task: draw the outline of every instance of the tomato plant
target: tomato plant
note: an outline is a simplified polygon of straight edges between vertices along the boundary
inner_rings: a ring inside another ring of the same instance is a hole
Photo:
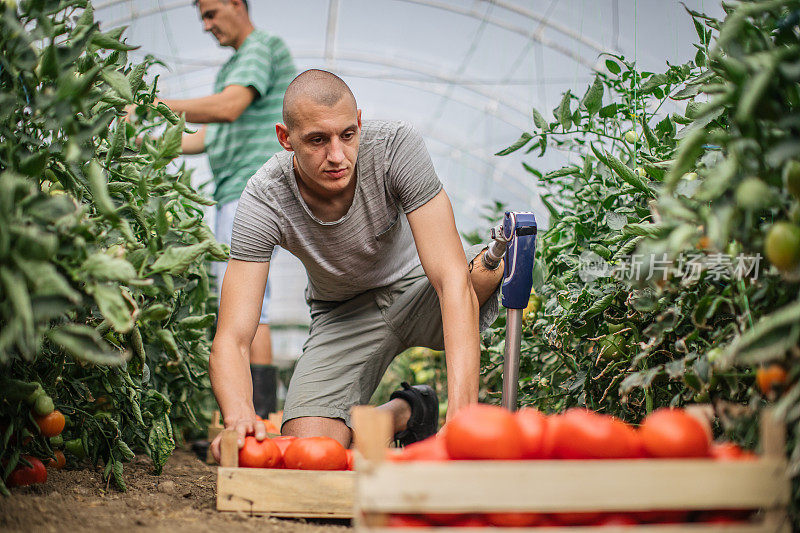
[[[344,447],[337,440],[327,437],[307,437],[293,440],[286,449],[283,457],[285,467],[289,469],[314,470],[347,470],[347,455]]]
[[[527,161],[524,166],[538,182],[549,219],[540,225],[533,285],[543,303],[534,320],[524,324],[520,376],[520,402],[552,414],[578,405],[636,423],[660,407],[678,407],[695,402],[712,402],[718,416],[712,430],[752,449],[758,441],[757,420],[764,403],[773,401],[788,427],[793,472],[797,473],[800,455],[800,364],[800,278],[798,228],[800,221],[798,126],[786,117],[796,117],[800,103],[800,86],[793,66],[800,62],[798,0],[754,1],[723,3],[724,21],[687,8],[698,37],[695,57],[659,72],[644,72],[622,55],[605,55],[605,64],[581,98],[568,90],[550,118],[534,108],[532,128],[499,155],[560,150],[569,155],[570,165],[543,170]],[[505,324],[502,315],[483,338],[482,365],[486,398],[499,396]],[[787,371],[772,384],[767,369],[775,363]],[[562,417],[553,417],[552,424],[560,426]]]
[[[46,458],[53,456],[46,429],[38,432],[30,416],[46,417],[56,409],[65,416],[63,434],[71,456],[85,456],[120,488],[124,490],[123,463],[134,458],[134,451],[149,454],[158,473],[184,432],[200,428],[210,398],[207,365],[215,308],[210,296],[206,259],[226,259],[228,251],[216,242],[203,219],[202,206],[213,203],[191,188],[191,173],[170,163],[179,153],[185,123],[165,106],[154,105],[158,82],[147,71],[157,60],[147,56],[142,63],[129,62],[128,52],[136,47],[123,39],[124,28],[100,30],[88,0],[38,0],[0,5],[0,96],[3,102],[0,123],[0,324],[0,419],[8,422],[0,443],[0,459],[12,464],[22,454]],[[122,120],[128,105],[137,105],[145,119],[141,124]],[[134,139],[155,130],[163,133],[138,145]],[[34,439],[11,438],[32,431]]]

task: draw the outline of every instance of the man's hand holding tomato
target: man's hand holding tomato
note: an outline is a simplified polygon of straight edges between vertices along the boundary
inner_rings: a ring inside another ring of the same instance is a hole
[[[238,448],[241,449],[244,445],[246,435],[253,435],[259,442],[267,438],[267,433],[264,421],[259,419],[254,411],[250,417],[245,416],[238,419],[229,421],[225,419],[225,430],[235,430],[238,434]],[[222,432],[215,437],[210,446],[212,455],[217,462],[220,463],[220,445]]]

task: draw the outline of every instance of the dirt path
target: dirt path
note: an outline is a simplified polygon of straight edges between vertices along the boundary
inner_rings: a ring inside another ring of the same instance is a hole
[[[132,531],[197,532],[248,531],[300,533],[332,533],[350,531],[346,521],[310,522],[251,516],[243,514],[218,513],[215,509],[215,491],[216,469],[200,461],[190,452],[177,450],[166,465],[161,476],[154,476],[148,457],[138,457],[126,466],[127,493],[122,493],[112,488],[107,489],[99,469],[86,468],[59,471],[48,470],[48,483],[42,486],[13,489],[10,498],[0,497],[0,531],[16,532],[49,531],[55,532],[98,531],[118,533]]]

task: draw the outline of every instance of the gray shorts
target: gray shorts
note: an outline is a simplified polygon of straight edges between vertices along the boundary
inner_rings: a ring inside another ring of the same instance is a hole
[[[345,302],[312,302],[310,333],[290,381],[283,412],[283,423],[294,418],[311,416],[341,419],[350,427],[350,408],[355,405],[367,404],[393,358],[409,347],[420,346],[439,350],[444,349],[441,312],[438,297],[421,266],[417,266],[400,280],[388,286],[371,290]],[[480,330],[489,326],[499,314],[498,289],[480,309]],[[466,251],[468,261],[473,260],[486,245],[476,245]]]

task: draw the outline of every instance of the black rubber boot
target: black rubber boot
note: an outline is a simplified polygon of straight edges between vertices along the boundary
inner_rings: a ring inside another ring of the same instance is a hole
[[[262,418],[266,419],[270,413],[275,412],[277,407],[277,368],[272,365],[251,364],[250,367],[253,385],[253,402],[256,414]]]
[[[390,399],[400,398],[406,401],[411,406],[411,414],[406,429],[395,434],[394,439],[399,446],[406,446],[412,443],[423,440],[437,432],[438,426],[439,405],[437,396],[433,388],[427,385],[416,385],[412,387],[406,382],[401,382],[403,388],[391,394]]]

